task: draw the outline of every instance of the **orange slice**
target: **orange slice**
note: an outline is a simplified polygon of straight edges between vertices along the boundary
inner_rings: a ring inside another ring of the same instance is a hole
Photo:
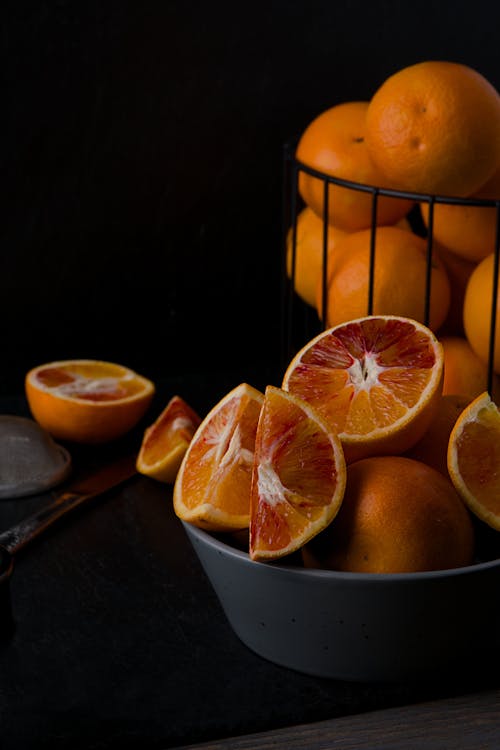
[[[136,463],[137,472],[163,482],[170,483],[174,482],[179,468],[191,440],[201,420],[197,413],[178,395],[174,395],[154,423],[146,429]]]
[[[311,403],[340,436],[347,462],[378,454],[399,454],[409,449],[420,439],[430,424],[437,409],[442,391],[443,367],[443,354],[442,347],[430,329],[414,320],[402,317],[383,315],[362,317],[326,330],[307,343],[290,362],[283,379],[283,388]]]
[[[227,531],[247,528],[249,524],[251,479],[257,424],[264,396],[261,392],[243,382],[223,397],[213,408],[198,427],[187,450],[178,472],[174,488],[174,510],[179,518],[202,528],[215,531]]]
[[[291,394],[272,386],[267,386],[257,430],[251,499],[251,516],[249,550],[252,560],[270,560],[282,557],[296,551],[331,522],[339,510],[345,490],[346,470],[342,447],[337,436],[312,406]]]
[[[103,361],[82,359],[51,362],[35,367],[27,373],[25,380],[25,392],[32,415],[39,424],[57,439],[85,443],[103,443],[121,437],[133,428],[144,415],[154,395],[155,387],[151,381],[122,365]]]
[[[484,392],[468,405],[459,416],[451,433],[448,448],[448,470],[453,484],[467,506],[477,517],[496,530],[500,530],[500,412],[488,393]]]

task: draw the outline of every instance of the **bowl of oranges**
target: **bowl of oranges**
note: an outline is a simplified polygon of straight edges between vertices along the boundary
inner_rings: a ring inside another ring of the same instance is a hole
[[[443,348],[430,328],[408,317],[370,315],[330,328],[313,338],[290,360],[280,385],[268,385],[263,393],[245,382],[235,387],[214,406],[194,431],[174,481],[174,507],[237,636],[256,653],[281,665],[317,676],[349,680],[398,681],[422,677],[438,670],[461,670],[490,662],[499,649],[500,601],[494,593],[500,583],[498,472],[485,477],[482,463],[470,459],[484,452],[489,465],[500,465],[500,414],[487,391],[472,400],[442,396],[444,360]],[[418,457],[431,444],[428,459]]]
[[[500,99],[493,85],[477,72],[458,63],[428,62],[407,67],[386,79],[369,102],[338,103],[311,122],[299,138],[292,160],[293,211],[285,249],[285,269],[292,293],[316,316],[316,331],[296,346],[293,337],[278,381],[261,391],[244,382],[222,397],[193,432],[175,477],[174,507],[237,636],[257,654],[283,666],[320,677],[364,681],[402,681],[492,667],[500,656],[500,536],[500,415],[497,407],[500,348],[495,270],[498,266],[500,198]]]

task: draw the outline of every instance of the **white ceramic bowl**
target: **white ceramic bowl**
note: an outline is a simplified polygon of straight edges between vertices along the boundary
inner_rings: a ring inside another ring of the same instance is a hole
[[[500,654],[500,558],[453,570],[405,574],[361,574],[305,569],[298,564],[258,563],[223,537],[210,534],[184,522],[185,530],[235,633],[253,651],[274,663],[315,676],[355,681],[405,681],[494,669]]]

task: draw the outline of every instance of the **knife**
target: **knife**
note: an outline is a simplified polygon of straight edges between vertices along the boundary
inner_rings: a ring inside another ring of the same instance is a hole
[[[136,474],[136,455],[130,455],[121,458],[71,483],[66,490],[56,495],[51,502],[4,532],[0,533],[0,545],[11,554],[17,553],[63,516],[90,500],[119,485]]]

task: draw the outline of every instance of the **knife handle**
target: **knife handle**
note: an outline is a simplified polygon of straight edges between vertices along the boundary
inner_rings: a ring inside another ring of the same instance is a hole
[[[100,493],[82,493],[69,491],[60,494],[51,502],[4,532],[0,533],[0,544],[12,554],[17,553],[60,518],[86,501]]]

